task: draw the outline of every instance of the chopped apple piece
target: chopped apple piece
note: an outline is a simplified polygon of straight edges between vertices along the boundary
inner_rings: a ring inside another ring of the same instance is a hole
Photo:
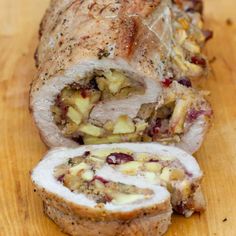
[[[183,180],[185,176],[185,174],[184,170],[180,169],[173,169],[171,175],[171,179],[174,180]]]
[[[122,115],[124,116],[120,116],[115,123],[113,133],[116,134],[122,134],[133,133],[135,130],[135,126],[132,120],[133,119],[131,119],[126,115]]]
[[[174,156],[166,155],[164,156],[158,156],[160,160],[167,161],[174,161],[176,158]]]
[[[142,132],[148,127],[148,123],[144,122],[139,122],[135,124],[136,128],[136,132]]]
[[[133,151],[130,150],[126,148],[115,148],[111,150],[111,153],[123,153],[131,155],[133,154]]]
[[[161,176],[160,174],[160,178],[166,182],[170,181],[171,169],[167,167],[165,167],[162,171]]]
[[[165,96],[165,104],[171,104],[169,105],[175,104],[176,96],[174,92],[175,91],[168,90],[168,92]]]
[[[79,171],[88,169],[91,167],[89,165],[83,162],[75,166],[70,168],[69,171],[71,175],[76,176]]]
[[[73,91],[69,88],[64,88],[62,91],[61,96],[63,101],[72,105],[73,105],[73,100],[71,100],[71,98],[73,95]]]
[[[160,173],[162,168],[162,165],[156,162],[148,162],[144,164],[144,166],[146,170],[151,172]]]
[[[108,83],[108,87],[111,92],[111,93],[115,94],[118,93],[123,86],[122,86],[127,79],[125,75],[119,72],[115,71],[111,72],[113,71],[108,71],[103,74],[106,78]]]
[[[152,142],[153,140],[151,139],[153,138],[148,135],[144,135],[143,137],[143,141],[146,142]]]
[[[122,142],[122,137],[119,135],[112,135],[102,138],[95,137],[89,136],[85,136],[83,140],[85,144],[96,144],[113,143],[117,143]]]
[[[151,172],[144,172],[144,178],[150,182],[154,184],[156,184],[160,182],[160,180],[155,173]]]
[[[165,167],[162,171],[162,172],[160,176],[161,179],[167,182],[169,181],[176,180],[182,180],[184,178],[185,174],[183,170],[181,169],[175,169],[167,167]]]
[[[75,100],[75,104],[79,111],[85,116],[88,114],[92,106],[91,107],[90,99],[89,97],[85,97],[85,98],[80,95],[76,96]]]
[[[108,130],[109,131],[113,131],[114,127],[114,123],[111,121],[107,121],[104,125],[104,129]]]
[[[204,69],[200,66],[193,63],[191,63],[187,61],[185,61],[185,65],[187,66],[189,71],[188,74],[190,76],[200,76],[202,74],[203,70]]]
[[[51,109],[54,119],[55,123],[60,123],[61,121],[61,109],[58,107],[54,105],[54,106],[51,107]]]
[[[120,90],[118,95],[117,98],[122,98],[127,97],[132,94],[144,94],[145,90],[145,88],[141,87],[130,87],[128,84],[127,86],[129,87],[125,87]],[[125,86],[127,85],[122,85]]]
[[[150,196],[146,196],[142,194],[128,194],[118,193],[113,196],[114,197],[112,201],[112,203],[117,204],[126,204],[140,200],[148,198]]]
[[[178,29],[176,32],[175,37],[179,45],[182,45],[187,38],[187,34],[185,30],[183,29]]]
[[[178,18],[178,23],[180,23],[183,28],[183,29],[188,30],[190,26],[190,25],[187,19],[186,19],[182,17],[180,18]]]
[[[184,180],[181,184],[182,192],[184,198],[187,198],[191,193],[191,185],[189,181],[188,180]]]
[[[188,71],[188,67],[185,64],[185,60],[183,50],[181,47],[176,46],[175,48],[174,46],[173,53],[173,58],[178,67],[182,70],[187,72]]]
[[[79,125],[81,126],[77,129],[80,131],[86,134],[97,137],[102,136],[104,130],[101,128],[93,125],[89,123],[85,124]]]
[[[136,142],[141,141],[141,135],[140,135],[136,133],[132,133],[128,134],[122,135],[122,141],[125,142]]]
[[[96,188],[100,189],[98,190],[103,190],[105,188],[104,184],[100,181],[95,179],[94,183],[95,183]]]
[[[98,164],[101,163],[99,164],[104,163],[104,160],[101,158],[97,158],[93,156],[92,156],[88,159]]]
[[[73,107],[69,107],[67,114],[67,115],[72,121],[78,125],[81,123],[82,119],[82,114],[81,116],[80,112],[76,111]]]
[[[77,131],[78,127],[78,125],[77,124],[73,122],[68,122],[70,123],[67,123],[63,130],[63,134],[65,134],[65,136],[68,135],[70,135]]]
[[[104,91],[105,90],[107,86],[107,82],[105,78],[99,77],[96,79],[96,81],[98,85],[98,87],[100,91]]]
[[[135,156],[136,156],[136,160],[142,162],[146,161],[150,158],[150,154],[148,153],[136,153]]]
[[[190,40],[186,40],[183,45],[184,47],[184,48],[193,53],[197,53],[196,54],[200,53],[200,48],[196,43],[196,42]]]
[[[187,72],[188,70],[188,68],[185,64],[185,60],[184,59],[179,56],[181,55],[177,55],[173,57],[174,60],[177,65],[182,71]]]
[[[98,102],[101,97],[101,92],[99,91],[92,91],[91,93],[90,100],[93,105],[95,103]]]
[[[86,181],[91,181],[92,180],[94,176],[94,172],[91,170],[87,170],[85,171],[81,174],[81,178]]]
[[[143,164],[140,162],[135,161],[132,161],[119,165],[119,171],[120,171],[124,174],[132,175],[136,175],[139,170],[142,166]]]
[[[185,119],[188,107],[190,102],[186,99],[180,99],[176,101],[176,105],[174,109],[174,111],[170,120],[170,127],[173,133],[177,134],[181,134],[183,132],[184,124]]]
[[[138,112],[137,117],[143,120],[146,120],[150,118],[154,111],[157,106],[157,104],[155,103],[144,103],[146,104],[142,104]]]
[[[112,149],[104,149],[100,150],[96,150],[92,151],[91,155],[97,157],[101,159],[105,159],[107,156],[113,152]]]
[[[167,190],[171,193],[175,192],[174,191],[174,187],[171,182],[167,183],[169,182],[166,183]]]

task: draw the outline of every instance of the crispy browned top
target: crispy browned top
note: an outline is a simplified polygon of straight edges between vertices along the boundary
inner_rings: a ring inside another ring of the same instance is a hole
[[[100,53],[104,51],[108,58],[114,60],[121,59],[126,61],[138,71],[154,78],[157,77],[157,70],[166,53],[166,49],[158,36],[163,34],[166,25],[163,19],[166,16],[161,16],[162,11],[160,7],[168,7],[168,0],[164,0],[161,4],[159,0],[134,0],[136,1],[127,0],[52,0],[51,4],[44,17],[40,27],[40,42],[35,56],[38,68],[38,76],[33,83],[33,91],[41,87],[45,81],[58,74],[63,74],[65,70],[78,63],[88,60],[104,59]],[[158,12],[158,18],[156,19],[156,12]],[[171,40],[165,37],[165,41]]]

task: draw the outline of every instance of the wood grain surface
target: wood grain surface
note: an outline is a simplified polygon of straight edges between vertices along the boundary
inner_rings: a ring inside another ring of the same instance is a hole
[[[37,33],[40,20],[50,0],[0,0],[0,208],[0,236],[63,235],[55,224],[43,214],[41,201],[33,191],[29,173],[47,150],[41,141],[28,110],[28,95],[29,85],[35,73],[33,56],[37,43]],[[212,104],[215,114],[213,125],[202,148],[196,155],[205,174],[203,182],[203,188],[207,201],[207,211],[201,215],[195,215],[189,219],[174,215],[172,224],[166,236],[232,236],[236,235],[236,109],[236,0],[205,0],[205,17],[207,25],[215,31],[214,39],[208,45],[206,50],[210,58],[216,58],[212,65],[212,74],[208,79],[201,82],[200,87],[212,91],[209,99]],[[230,17],[232,24],[228,19]]]

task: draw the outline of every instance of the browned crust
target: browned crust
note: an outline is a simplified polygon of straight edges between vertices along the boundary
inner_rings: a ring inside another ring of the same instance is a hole
[[[147,1],[121,1],[109,0],[91,5],[91,1],[69,1],[66,3],[61,0],[52,2],[43,19],[40,28],[40,42],[35,56],[36,64],[38,67],[38,75],[33,84],[31,95],[39,88],[43,86],[45,82],[54,76],[59,75],[63,75],[65,70],[69,68],[75,64],[88,59],[99,59],[98,54],[99,50],[107,50],[108,46],[114,45],[114,56],[110,59],[115,60],[122,58],[127,61],[142,73],[148,72],[149,75],[156,79],[156,68],[158,64],[153,63],[154,54],[163,54],[159,40],[153,32],[151,32],[144,22],[144,15],[149,15],[158,8],[159,1],[155,0],[143,3]],[[142,52],[150,50],[150,44],[147,42],[151,42],[151,52],[145,54]],[[48,42],[54,40],[54,46],[50,47]],[[142,44],[136,43],[137,35]],[[85,29],[89,28],[93,28],[91,32]],[[138,16],[129,16],[129,14],[133,14]],[[111,15],[115,17],[107,17]],[[143,36],[146,40],[142,40]],[[146,39],[148,34],[148,41]]]
[[[205,211],[206,207],[206,204],[201,188],[200,184],[195,190],[191,197],[188,199],[187,204],[188,209],[191,209],[196,212],[201,212]]]
[[[59,225],[63,232],[67,233],[71,235],[95,236],[99,235],[110,236],[135,236],[140,235],[147,236],[157,236],[162,235],[166,232],[168,227],[170,223],[171,211],[168,211],[162,214],[155,216],[145,216],[131,220],[127,221],[101,221],[97,222],[81,218],[73,214],[72,212],[66,213],[50,205],[44,204],[44,212],[58,225]]]
[[[121,5],[121,9],[120,13],[123,14],[129,14],[131,15],[136,14],[142,17],[142,18],[146,18],[153,13],[153,12],[160,3],[160,0],[148,0],[150,1],[144,0],[129,0],[127,1],[122,1]]]
[[[119,51],[118,55],[122,57],[129,57],[132,53],[132,51],[134,48],[135,41],[137,34],[139,26],[139,24],[138,19],[136,19],[133,17],[123,17],[120,22],[120,27],[118,39],[118,45]]]
[[[142,209],[142,208],[128,212],[113,212],[106,210],[107,209],[96,207],[98,208],[92,208],[72,203],[61,197],[42,188],[38,186],[34,183],[35,187],[35,190],[39,195],[45,203],[62,211],[65,213],[70,214],[68,213],[73,212],[73,214],[77,215],[86,219],[97,221],[97,220],[101,221],[108,220],[128,220],[139,217],[142,217],[146,215],[150,215],[149,216],[166,212],[169,208],[170,210],[170,205],[169,198],[162,202],[152,206],[148,208]]]
[[[191,194],[186,198],[183,194],[179,189],[175,189],[171,194],[171,200],[173,209],[178,213],[186,216],[187,217],[191,216],[194,212],[203,212],[205,209],[206,208],[204,196],[203,196],[200,185],[201,179],[197,179],[199,180],[195,180],[191,185]]]

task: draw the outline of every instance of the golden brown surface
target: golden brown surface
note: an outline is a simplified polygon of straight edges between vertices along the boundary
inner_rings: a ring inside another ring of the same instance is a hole
[[[1,67],[0,74],[0,129],[1,133],[0,140],[0,204],[1,208],[0,215],[0,235],[15,235],[19,236],[36,235],[61,235],[57,226],[43,215],[41,202],[38,196],[34,194],[29,175],[29,171],[33,168],[45,152],[46,148],[40,139],[28,111],[28,93],[29,85],[35,72],[33,56],[37,43],[37,33],[40,20],[50,0],[0,0],[0,63]],[[214,236],[235,235],[236,209],[235,199],[236,193],[236,71],[236,18],[235,11],[236,5],[235,0],[206,0],[206,9],[205,13],[207,24],[214,29],[215,37],[208,45],[207,50],[210,58],[216,57],[213,67],[213,72],[208,80],[202,82],[201,87],[211,90],[210,100],[215,112],[214,124],[202,148],[196,155],[205,173],[203,188],[208,204],[206,212],[200,216],[196,215],[189,219],[178,216],[173,217],[173,223],[166,236]],[[225,24],[228,18],[232,19],[233,25]]]

